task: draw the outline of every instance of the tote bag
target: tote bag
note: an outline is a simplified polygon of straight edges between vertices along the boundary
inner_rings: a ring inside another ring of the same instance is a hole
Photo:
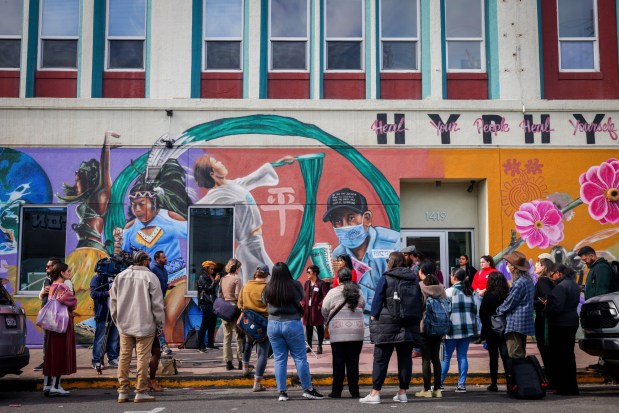
[[[46,330],[58,333],[65,333],[67,329],[69,321],[68,307],[56,300],[56,295],[59,289],[57,288],[54,293],[54,294],[42,308],[39,312],[36,321],[36,325]]]

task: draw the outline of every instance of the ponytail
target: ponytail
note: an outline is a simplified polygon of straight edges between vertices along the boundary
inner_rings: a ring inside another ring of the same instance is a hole
[[[462,289],[463,293],[467,296],[471,296],[473,294],[473,290],[471,284],[467,271],[464,269],[460,268],[455,272],[454,277],[457,281],[461,282]]]

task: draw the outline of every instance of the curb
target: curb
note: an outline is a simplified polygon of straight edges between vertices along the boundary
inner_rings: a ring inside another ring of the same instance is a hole
[[[222,375],[218,376],[193,376],[163,377],[158,379],[159,385],[169,388],[251,388],[253,384],[253,378],[235,378]],[[63,376],[63,387],[67,389],[116,389],[118,385],[118,380],[110,378],[72,378],[68,376]],[[42,379],[0,379],[0,392],[42,391]],[[583,371],[577,373],[577,384],[604,384],[605,380],[602,374]],[[490,384],[489,373],[472,373],[467,375],[467,385],[472,386],[476,385],[480,386]],[[323,388],[332,385],[332,374],[312,374],[312,383]],[[363,386],[372,385],[372,374],[362,373],[359,379],[359,384]],[[445,385],[456,385],[459,376],[453,372],[445,378]],[[385,385],[398,385],[398,380],[397,374],[389,374],[385,381]],[[274,376],[266,376],[261,382],[268,387],[276,387]],[[412,376],[411,385],[423,385],[422,375],[417,373]],[[499,379],[499,384],[506,384],[502,373]],[[131,386],[135,386],[135,380],[131,379]]]

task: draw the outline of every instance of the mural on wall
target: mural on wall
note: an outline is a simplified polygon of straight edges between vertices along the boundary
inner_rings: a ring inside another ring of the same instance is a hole
[[[397,190],[401,178],[418,178],[417,171],[445,179],[440,161],[425,162],[428,150],[357,149],[314,125],[283,116],[253,115],[206,122],[191,128],[175,138],[163,136],[149,150],[134,148],[113,148],[118,135],[106,132],[101,150],[0,149],[0,258],[4,259],[0,277],[9,278],[13,293],[21,283],[17,272],[20,204],[67,204],[66,258],[74,275],[74,284],[79,301],[77,322],[80,342],[93,340],[92,305],[88,288],[98,260],[122,251],[143,250],[152,255],[162,249],[168,258],[169,290],[166,296],[166,339],[181,343],[188,329],[199,326],[197,302],[185,294],[195,286],[188,285],[188,207],[192,205],[235,205],[235,255],[241,262],[245,281],[258,264],[287,261],[295,278],[303,276],[315,243],[330,243],[334,257],[345,252],[353,258],[369,310],[378,278],[385,271],[387,254],[400,248],[400,205]],[[561,261],[574,263],[574,250],[586,243],[604,242],[603,254],[619,246],[609,243],[618,232],[619,162],[613,159],[592,167],[583,155],[577,166],[584,170],[580,181],[551,186],[549,157],[542,152],[524,157],[513,156],[509,154],[502,164],[503,181],[490,191],[500,200],[502,215],[514,231],[512,243],[500,254],[526,245],[533,250],[550,249]],[[578,236],[568,234],[568,221],[574,217],[574,207],[586,203],[592,219],[609,228],[594,229]],[[291,136],[306,138],[320,144],[320,148],[286,148],[285,140]],[[32,320],[40,307],[39,298],[18,298]],[[255,137],[282,141],[281,148],[258,147]],[[232,139],[238,147],[220,147],[208,144],[220,138]],[[415,159],[412,166],[390,159]],[[571,197],[580,183],[580,199]],[[41,341],[37,332],[28,341]],[[73,176],[66,172],[75,168]]]

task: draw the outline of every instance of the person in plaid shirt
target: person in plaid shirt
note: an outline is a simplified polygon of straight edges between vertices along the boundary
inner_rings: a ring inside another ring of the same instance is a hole
[[[507,262],[507,268],[510,272],[514,280],[508,296],[502,305],[497,308],[496,315],[505,315],[507,320],[505,336],[509,358],[526,358],[526,337],[535,335],[534,318],[534,286],[533,281],[529,273],[530,265],[523,253],[516,251],[505,256],[504,258]]]
[[[457,356],[459,377],[457,386],[455,391],[461,393],[467,392],[465,384],[468,371],[468,363],[467,354],[471,337],[476,335],[475,319],[476,319],[477,308],[472,295],[473,293],[467,271],[461,268],[456,271],[451,277],[452,286],[445,291],[451,303],[451,316],[450,314],[451,326],[450,331],[446,336],[444,348],[445,353],[442,363],[442,372],[441,383],[443,383],[449,370],[450,361],[455,349]]]

